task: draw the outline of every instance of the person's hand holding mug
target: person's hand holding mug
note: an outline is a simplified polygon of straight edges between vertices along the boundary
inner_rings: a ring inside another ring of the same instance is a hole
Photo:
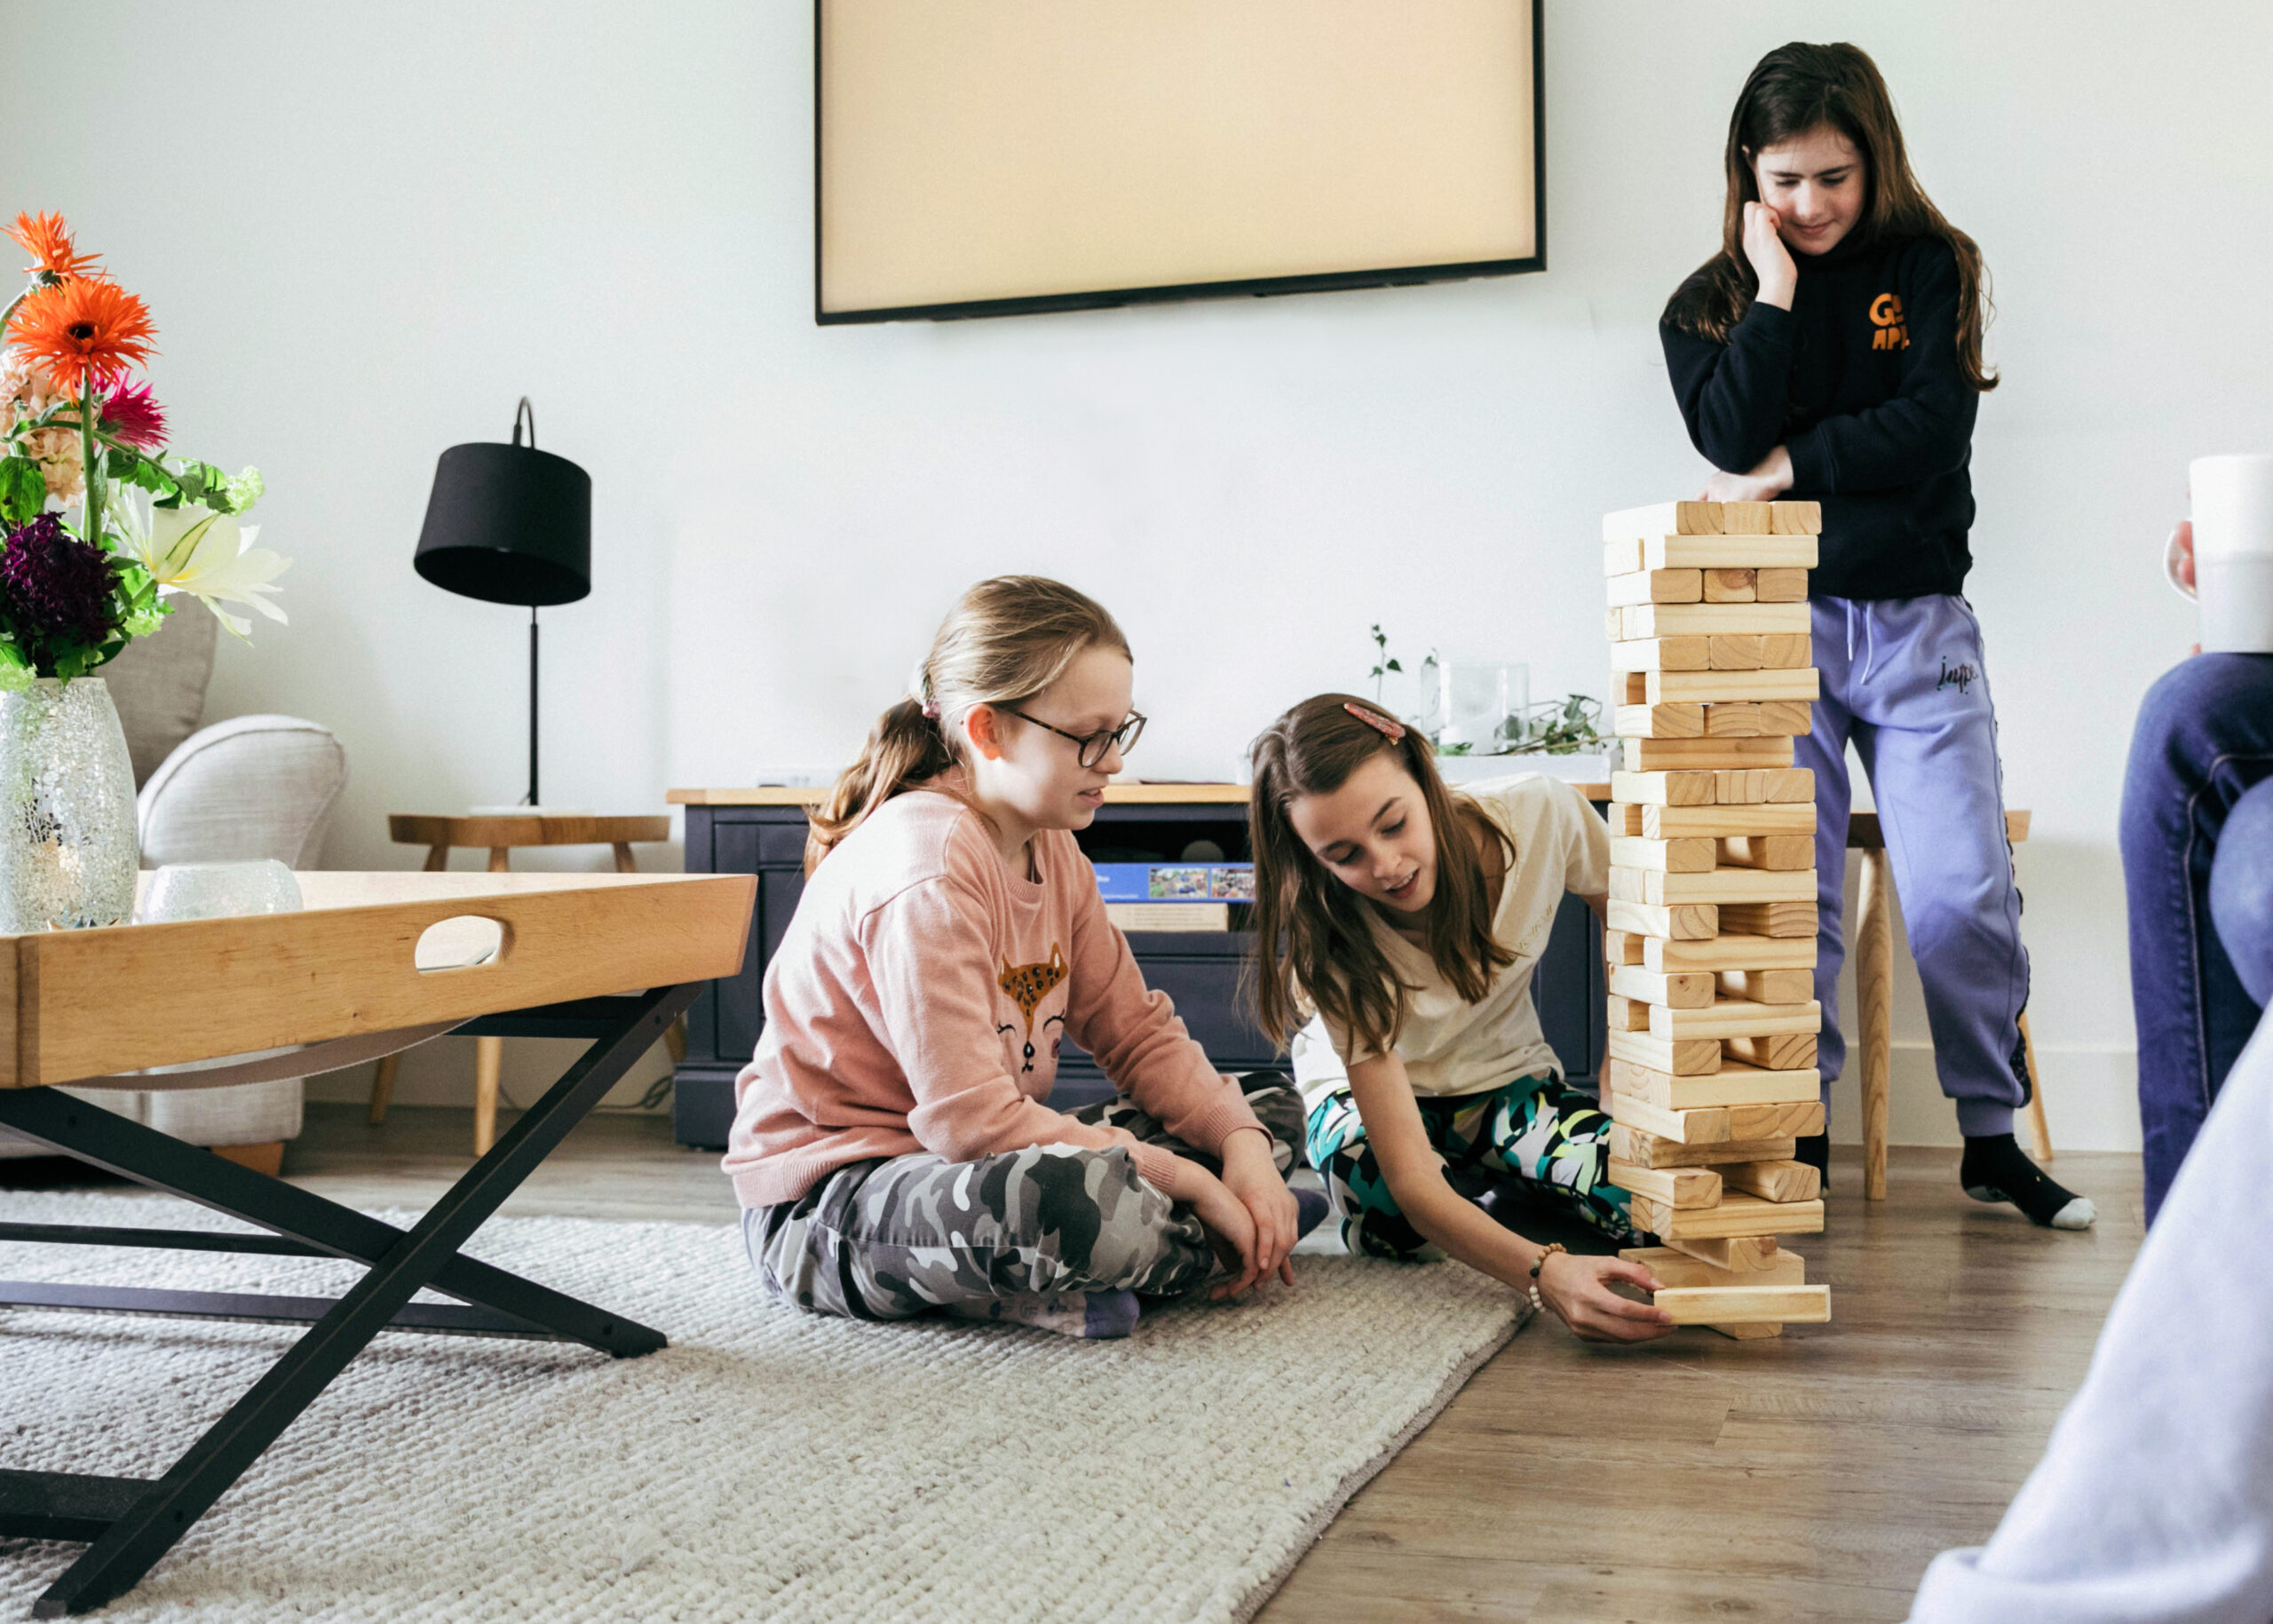
[[[2185,596],[2193,597],[2197,590],[2193,524],[2190,518],[2177,522],[2166,541],[2165,564],[2166,576]],[[2190,646],[2190,654],[2200,654],[2201,646],[2198,643]]]

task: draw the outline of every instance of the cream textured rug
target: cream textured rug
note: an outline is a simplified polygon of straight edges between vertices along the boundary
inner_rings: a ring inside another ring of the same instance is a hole
[[[1246,1306],[1190,1306],[1151,1314],[1127,1341],[1085,1344],[1015,1327],[833,1322],[776,1309],[761,1300],[728,1227],[547,1218],[492,1221],[470,1249],[487,1260],[634,1315],[672,1336],[668,1351],[621,1363],[570,1345],[384,1334],[107,1619],[861,1620],[1242,1620],[1263,1603],[1348,1498],[1431,1417],[1518,1325],[1516,1295],[1454,1264],[1418,1267],[1316,1256],[1298,1260],[1299,1287]],[[0,1309],[0,1467],[154,1477],[258,1375],[294,1333],[265,1326]],[[0,1244],[0,1277],[330,1295],[357,1271],[318,1261]],[[15,1221],[223,1226],[187,1204],[109,1195],[0,1193],[0,1216]],[[28,1617],[31,1600],[83,1547],[0,1539],[0,1617]]]

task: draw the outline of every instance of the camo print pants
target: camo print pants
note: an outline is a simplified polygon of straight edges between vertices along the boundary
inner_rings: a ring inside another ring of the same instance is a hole
[[[1417,1098],[1429,1142],[1445,1159],[1448,1177],[1466,1173],[1512,1174],[1547,1193],[1610,1238],[1632,1243],[1641,1237],[1629,1217],[1628,1192],[1606,1182],[1610,1121],[1591,1097],[1550,1075],[1536,1075],[1474,1095]],[[1382,1174],[1350,1090],[1345,1086],[1323,1097],[1307,1117],[1307,1148],[1311,1163],[1324,1175],[1345,1244],[1353,1254],[1414,1261],[1443,1256],[1402,1215]]]
[[[926,1153],[850,1164],[831,1173],[796,1200],[744,1211],[745,1248],[764,1287],[776,1299],[812,1311],[869,1319],[897,1319],[1010,1297],[1131,1289],[1147,1295],[1177,1295],[1205,1283],[1216,1265],[1206,1232],[1195,1216],[1142,1179],[1126,1148],[1097,1150],[1060,1143],[956,1163]],[[1303,1111],[1299,1096],[1276,1073],[1253,1073],[1239,1080],[1247,1100],[1273,1142],[1273,1159],[1282,1175],[1300,1161]],[[1182,1143],[1123,1095],[1070,1113],[1084,1121],[1114,1126],[1220,1174],[1217,1160]]]

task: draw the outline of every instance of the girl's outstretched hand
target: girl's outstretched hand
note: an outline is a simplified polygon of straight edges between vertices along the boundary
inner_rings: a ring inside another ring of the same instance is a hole
[[[1609,1289],[1613,1279],[1654,1293],[1660,1284],[1644,1265],[1609,1256],[1591,1256],[1558,1253],[1548,1256],[1537,1278],[1542,1299],[1578,1337],[1590,1341],[1641,1342],[1664,1335],[1674,1328],[1669,1314],[1650,1303],[1635,1302]]]
[[[1187,1184],[1191,1206],[1207,1231],[1218,1258],[1232,1273],[1232,1278],[1219,1281],[1210,1288],[1210,1297],[1219,1299],[1248,1290],[1262,1276],[1256,1265],[1256,1239],[1254,1220],[1245,1205],[1223,1182],[1193,1162],[1184,1162],[1178,1172]]]
[[[1272,1161],[1271,1140],[1266,1132],[1245,1129],[1232,1133],[1224,1143],[1222,1183],[1247,1210],[1255,1229],[1255,1269],[1256,1284],[1268,1280],[1274,1273],[1287,1286],[1294,1284],[1290,1254],[1297,1240],[1298,1209],[1293,1194]]]
[[[1780,221],[1774,209],[1760,202],[1747,202],[1744,206],[1742,247],[1759,280],[1758,299],[1787,311],[1792,307],[1798,271],[1789,251],[1780,238]]]

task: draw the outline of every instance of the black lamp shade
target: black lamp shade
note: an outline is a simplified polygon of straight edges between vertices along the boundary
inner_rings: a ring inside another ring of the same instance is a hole
[[[448,448],[440,456],[413,565],[423,578],[454,593],[489,602],[545,607],[580,600],[590,592],[590,479],[581,466],[529,446],[471,442]]]

